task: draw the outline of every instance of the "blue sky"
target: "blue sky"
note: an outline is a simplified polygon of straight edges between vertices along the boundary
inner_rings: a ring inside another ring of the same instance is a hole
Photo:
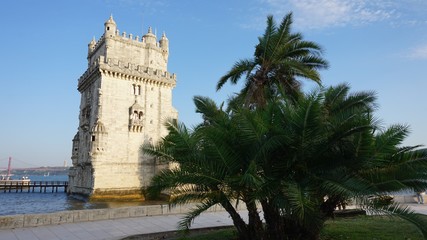
[[[86,69],[87,45],[94,36],[97,40],[103,34],[103,24],[112,13],[120,31],[142,36],[151,25],[159,37],[164,30],[170,42],[169,71],[177,74],[178,80],[173,99],[174,105],[179,112],[179,119],[191,127],[200,121],[200,117],[195,113],[192,99],[194,95],[208,96],[220,103],[240,87],[227,85],[219,92],[214,91],[217,80],[239,59],[251,57],[258,37],[263,32],[267,15],[272,14],[278,22],[291,10],[294,15],[294,30],[303,33],[305,39],[319,43],[325,50],[324,56],[330,63],[330,69],[321,72],[323,84],[327,86],[348,82],[354,91],[371,90],[377,92],[379,107],[377,114],[385,126],[396,123],[409,124],[412,131],[404,145],[427,144],[426,70],[427,64],[427,2],[423,0],[244,0],[225,1],[194,0],[168,1],[129,0],[53,1],[14,0],[1,2],[0,11],[0,84],[0,168],[7,167],[7,157],[13,156],[13,167],[55,166],[62,165],[65,160],[70,163],[71,141],[77,130],[80,96],[77,90],[77,80]],[[315,86],[304,81],[305,88],[309,90]]]

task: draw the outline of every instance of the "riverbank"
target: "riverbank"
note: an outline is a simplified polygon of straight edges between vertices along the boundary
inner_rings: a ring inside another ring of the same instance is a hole
[[[172,208],[165,204],[155,204],[147,205],[150,203],[146,202],[137,204],[145,204],[146,205],[119,207],[109,206],[109,208],[86,209],[78,210],[57,211],[50,213],[26,214],[21,214],[0,216],[0,229],[20,228],[62,224],[67,223],[75,223],[105,220],[111,220],[123,218],[143,217],[165,215],[182,214],[187,213],[189,209],[193,208],[196,204],[190,204],[180,205]],[[394,201],[406,204],[411,204],[416,203],[414,195],[400,195],[398,196],[394,196]],[[206,212],[221,212],[225,210],[222,207],[218,206],[213,206]],[[243,204],[239,204],[238,210],[244,210],[245,208]],[[424,209],[424,205],[420,205],[422,210],[426,210],[425,214],[427,214],[427,207]],[[49,202],[47,200],[45,207],[49,206]],[[42,194],[45,196],[49,196],[51,194]],[[118,203],[122,205],[127,203]]]
[[[170,215],[164,215],[145,217],[122,218],[113,220],[109,219],[110,220],[91,221],[75,223],[69,223],[46,226],[33,227],[9,229],[0,230],[0,240],[18,240],[22,239],[31,240],[47,239],[54,240],[84,240],[116,240],[125,238],[130,236],[134,236],[143,234],[160,233],[159,234],[177,230],[177,224],[182,218],[184,214],[172,214]],[[192,225],[192,229],[197,229],[227,226],[232,226],[232,221],[227,212],[221,211],[216,212],[206,212],[197,217]],[[427,215],[427,205],[415,204],[407,204],[411,209],[418,213]],[[243,217],[247,217],[247,211],[239,211]]]

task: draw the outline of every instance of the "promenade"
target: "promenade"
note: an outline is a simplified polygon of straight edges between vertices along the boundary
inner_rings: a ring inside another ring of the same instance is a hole
[[[33,227],[0,230],[0,240],[115,240],[134,235],[164,232],[177,230],[177,224],[184,215],[182,214],[167,215],[144,217],[124,218],[120,219],[93,221],[89,222],[71,223]],[[207,212],[198,217],[193,223],[192,228],[202,228],[226,226],[232,225],[232,221],[227,212]]]
[[[175,215],[167,215],[144,217],[125,218],[121,219],[93,221],[89,222],[71,223],[33,227],[0,230],[0,240],[90,240],[115,240],[134,235],[173,231],[177,229],[177,224],[183,216],[183,214],[177,214]],[[192,226],[193,229],[202,228],[226,226],[231,226],[232,222],[227,212],[207,212],[196,218]],[[415,212],[427,215],[427,205],[407,204]]]

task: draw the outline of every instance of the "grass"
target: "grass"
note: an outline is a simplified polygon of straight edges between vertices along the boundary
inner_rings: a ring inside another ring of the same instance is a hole
[[[356,216],[358,217],[342,218],[327,221],[321,235],[321,240],[339,240],[343,239],[366,240],[370,239],[374,240],[420,240],[424,239],[420,231],[412,224],[395,217],[377,216]],[[424,218],[427,220],[427,216],[421,216]]]
[[[238,239],[237,234],[237,232],[233,229],[235,228],[225,228],[227,229],[214,230],[204,233],[200,233],[192,234],[191,236],[175,238],[169,240],[208,240],[206,239],[213,240],[234,240]]]
[[[327,221],[324,229],[321,234],[321,240],[341,240],[345,239],[358,240],[420,240],[424,239],[418,229],[413,225],[403,220],[396,218],[380,216],[357,216],[353,217],[342,217]],[[184,240],[200,240],[205,239],[222,240],[226,239],[231,240],[238,239],[234,229],[220,229],[222,230],[217,230],[185,237],[177,238],[175,239]],[[427,216],[421,216],[427,220]]]

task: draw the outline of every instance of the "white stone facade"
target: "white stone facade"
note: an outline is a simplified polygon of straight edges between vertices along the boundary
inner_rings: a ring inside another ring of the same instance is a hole
[[[167,166],[150,157],[143,154],[140,147],[145,143],[150,142],[154,143],[167,134],[164,122],[168,119],[177,119],[178,114],[172,105],[172,91],[176,83],[176,76],[167,72],[167,65],[169,48],[168,41],[164,33],[159,42],[150,29],[141,39],[125,33],[120,34],[112,17],[105,24],[104,34],[96,43],[93,39],[89,44],[88,51],[88,69],[80,78],[78,82],[78,90],[81,94],[79,125],[78,131],[73,140],[72,161],[74,166],[70,169],[68,193],[94,197],[110,195],[123,195],[140,193],[141,188],[146,187],[154,174]]]

